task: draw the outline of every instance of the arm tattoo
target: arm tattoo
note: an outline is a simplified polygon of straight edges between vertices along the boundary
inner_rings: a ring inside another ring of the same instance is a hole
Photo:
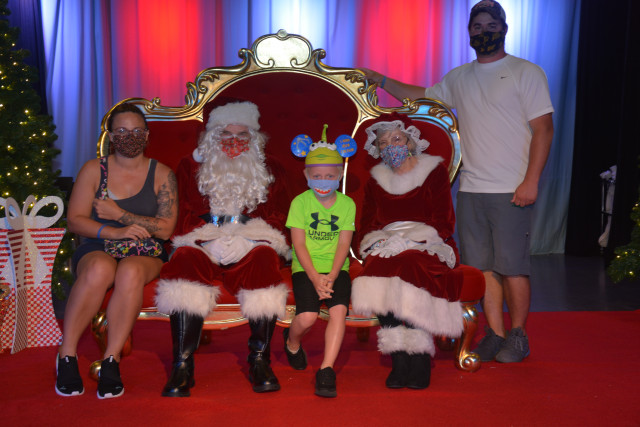
[[[126,225],[138,224],[146,229],[151,233],[157,232],[160,228],[158,224],[157,218],[167,218],[171,216],[172,208],[176,204],[177,188],[177,181],[173,172],[170,172],[168,176],[168,182],[163,184],[160,188],[157,195],[158,210],[156,217],[151,217],[136,215],[126,211],[118,221],[119,222]]]
[[[157,232],[159,229],[156,218],[138,215],[133,214],[129,212],[125,212],[121,218],[117,221],[123,224],[128,225],[136,224],[141,226],[151,233]]]
[[[177,188],[177,181],[173,172],[171,171],[168,176],[167,183],[162,184],[159,190],[157,197],[158,208],[157,217],[164,218],[171,217],[172,209],[176,202]]]

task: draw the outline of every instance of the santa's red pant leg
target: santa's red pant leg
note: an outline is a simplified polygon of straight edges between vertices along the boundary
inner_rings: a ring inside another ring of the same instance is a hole
[[[249,347],[250,379],[256,392],[276,391],[280,388],[278,381],[270,367],[270,344],[277,316],[284,317],[288,288],[283,282],[280,272],[280,260],[275,250],[267,246],[257,246],[237,263],[226,266],[216,265],[203,250],[191,247],[179,247],[172,255],[170,261],[163,266],[158,284],[156,304],[160,312],[170,314],[173,346],[173,371],[162,393],[164,396],[177,397],[189,396],[194,383],[193,353],[197,348],[204,319],[215,307],[220,292],[215,282],[221,282],[232,295],[236,295],[243,314],[249,321],[251,332]]]

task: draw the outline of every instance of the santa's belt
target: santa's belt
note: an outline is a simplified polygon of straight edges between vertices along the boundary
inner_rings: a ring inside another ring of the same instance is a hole
[[[228,223],[239,223],[244,224],[251,219],[245,215],[216,215],[207,214],[200,216],[204,221],[209,222],[213,224],[218,227]]]

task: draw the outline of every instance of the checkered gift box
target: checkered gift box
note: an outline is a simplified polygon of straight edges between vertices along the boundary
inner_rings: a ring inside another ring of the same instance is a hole
[[[62,335],[55,317],[51,300],[51,274],[58,247],[65,233],[63,228],[46,228],[55,222],[62,214],[62,201],[57,197],[45,197],[35,204],[29,215],[25,214],[28,207],[36,200],[31,195],[25,202],[21,217],[18,213],[17,203],[13,199],[1,200],[5,204],[6,222],[11,229],[0,229],[0,281],[9,285],[11,289],[5,301],[5,315],[0,327],[0,342],[2,349],[11,348],[12,353],[31,347],[56,345],[60,343]],[[46,218],[35,215],[41,207],[52,202],[58,204],[58,213],[53,217]]]
[[[5,323],[6,314],[10,309],[10,305],[14,302],[13,293],[13,288],[11,284],[14,280],[14,273],[10,262],[11,252],[7,237],[8,230],[4,229],[0,229],[0,285],[1,289],[0,302],[0,350],[5,348],[4,323]]]

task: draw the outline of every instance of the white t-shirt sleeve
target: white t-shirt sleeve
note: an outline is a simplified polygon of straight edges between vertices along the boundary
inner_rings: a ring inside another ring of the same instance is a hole
[[[520,86],[519,91],[522,97],[523,103],[522,103],[527,121],[530,121],[545,114],[554,112],[550,96],[547,77],[542,68],[535,64],[528,63],[528,66],[523,68],[519,83]]]
[[[428,98],[435,99],[453,107],[453,100],[449,90],[444,79],[440,82],[431,87],[425,89],[425,97]]]
[[[450,71],[443,77],[441,81],[430,87],[425,89],[425,97],[435,99],[445,103],[452,108],[457,108],[457,103],[455,89],[456,82],[459,75],[464,72],[464,69],[469,67],[469,63],[464,65],[457,67]]]

